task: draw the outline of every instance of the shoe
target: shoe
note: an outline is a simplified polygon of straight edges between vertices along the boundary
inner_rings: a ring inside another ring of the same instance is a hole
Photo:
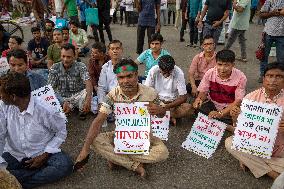
[[[82,120],[86,120],[87,115],[88,114],[84,112],[80,112],[79,115],[79,119]]]
[[[180,42],[184,42],[186,40],[182,38],[181,37]]]

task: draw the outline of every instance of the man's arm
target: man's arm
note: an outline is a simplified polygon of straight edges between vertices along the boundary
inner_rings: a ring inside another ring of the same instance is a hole
[[[91,108],[92,94],[93,88],[92,84],[90,79],[85,81],[86,89],[86,94],[87,92],[84,105],[83,110],[84,112],[88,112],[92,109]]]
[[[157,4],[156,5],[156,10],[157,20],[157,24],[156,31],[159,32],[160,32],[161,25],[160,22],[160,3],[159,3]]]
[[[5,142],[7,135],[7,121],[4,114],[4,106],[5,106],[3,102],[0,102],[0,169],[2,168],[6,168],[7,164],[5,160],[2,157],[3,152],[4,150]]]
[[[200,21],[202,24],[203,19],[206,14],[208,9],[208,5],[204,5],[204,7],[202,11],[201,10],[201,15],[199,19],[199,23]]]
[[[244,7],[243,7],[237,4],[239,3],[235,0],[233,2],[233,8],[236,12],[240,13],[244,11]]]
[[[264,19],[266,19],[272,17],[276,17],[280,16],[280,11],[277,9],[271,10],[271,1],[266,0],[260,11],[260,17]]]
[[[84,48],[88,46],[89,42],[88,44],[88,39],[86,31],[82,30],[83,32],[83,39],[84,43],[82,47]]]
[[[223,18],[222,16],[221,20],[217,21],[214,21],[212,27],[217,27],[221,25],[227,18],[229,15],[229,10],[226,10],[224,13]]]

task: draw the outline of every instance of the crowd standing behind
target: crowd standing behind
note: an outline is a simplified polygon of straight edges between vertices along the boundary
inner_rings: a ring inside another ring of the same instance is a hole
[[[111,122],[115,121],[114,108],[115,103],[149,102],[147,106],[150,115],[162,117],[169,111],[171,125],[176,126],[179,118],[193,118],[199,111],[226,124],[226,130],[233,133],[236,127],[237,118],[241,111],[240,106],[243,99],[249,99],[257,102],[272,103],[284,108],[284,0],[166,0],[66,0],[62,1],[51,0],[52,8],[48,8],[48,1],[32,0],[32,8],[37,24],[31,28],[33,38],[28,40],[27,50],[22,47],[23,40],[19,36],[11,35],[0,24],[0,52],[3,58],[7,58],[10,69],[0,77],[0,181],[0,188],[32,188],[56,181],[71,174],[73,168],[82,170],[89,157],[91,148],[106,159],[110,169],[121,166],[135,172],[144,179],[147,173],[144,165],[166,161],[170,154],[162,140],[149,133],[150,147],[149,155],[118,154],[114,152],[114,141],[115,131],[100,133],[101,127],[105,126],[106,121]],[[47,85],[51,85],[67,119],[71,111],[79,110],[79,119],[85,120],[90,111],[96,116],[91,124],[80,152],[74,163],[61,148],[61,144],[66,140],[67,134],[65,117],[44,101],[32,95],[31,92]],[[251,155],[231,149],[233,135],[227,138],[225,144],[227,151],[239,161],[242,169],[248,168],[256,178],[267,175],[274,179],[278,178],[272,188],[284,188],[283,178],[284,170],[283,152],[284,140],[283,134],[284,122],[282,117],[272,156],[269,160]],[[263,56],[260,61],[260,75],[259,82],[263,83],[262,87],[246,95],[247,76],[234,66],[237,59],[247,63],[246,40],[245,34],[259,7],[259,17],[265,22],[263,38]],[[195,55],[188,67],[188,82],[185,81],[184,70],[177,66],[174,58],[169,51],[163,48],[164,38],[160,33],[161,29],[160,16],[164,26],[170,25],[172,16],[173,29],[180,30],[177,41],[183,42],[187,23],[189,24],[189,47],[200,48],[200,52]],[[117,11],[120,11],[120,25],[123,25],[123,16],[127,26],[137,24],[137,41],[135,61],[130,58],[123,58],[124,51],[122,41],[113,38],[110,26],[112,13],[113,23],[117,22]],[[230,19],[228,38],[223,50],[215,51],[226,19]],[[98,11],[99,24],[87,25],[85,10],[96,7]],[[59,26],[48,18],[50,13],[67,20],[69,25]],[[241,50],[240,59],[230,48],[238,37]],[[276,62],[268,64],[268,57],[273,43],[276,47]],[[87,28],[91,29],[95,41],[90,50]],[[140,77],[138,70],[138,64],[145,64],[145,74]],[[144,50],[144,40],[146,29],[148,38],[146,50]],[[109,39],[107,46],[104,37],[104,29]],[[82,56],[88,59],[88,65],[81,61]],[[136,20],[135,13],[139,15]]]

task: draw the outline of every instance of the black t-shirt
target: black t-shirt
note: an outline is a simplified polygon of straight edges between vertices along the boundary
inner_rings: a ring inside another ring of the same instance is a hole
[[[9,48],[8,44],[10,36],[11,35],[7,32],[3,32],[3,37],[1,42],[0,43],[0,52],[2,55],[2,52]]]
[[[46,56],[47,54],[47,50],[49,46],[49,42],[48,41],[46,38],[41,38],[40,42],[38,43],[35,42],[35,39],[30,40],[28,44],[28,49],[27,47],[28,51],[29,51],[33,53],[32,57],[38,60]]]
[[[224,12],[227,10],[230,10],[232,6],[232,1],[230,0],[206,0],[205,5],[209,6],[208,7],[207,15],[206,17],[206,21],[204,22],[210,23],[208,24],[212,25],[214,21],[219,21],[224,16]]]

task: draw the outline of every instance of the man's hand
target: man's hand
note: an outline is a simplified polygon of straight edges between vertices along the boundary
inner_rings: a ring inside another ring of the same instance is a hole
[[[69,113],[71,112],[71,108],[69,103],[65,101],[63,104],[63,112],[68,114]]]
[[[80,163],[78,162],[82,162],[85,158],[86,159],[89,154],[89,150],[87,150],[84,148],[83,147],[75,162],[75,165],[79,165]],[[79,171],[83,171],[82,170],[84,167],[84,165],[81,166],[77,167],[76,167]]]
[[[88,112],[91,110],[91,102],[92,98],[86,98],[83,108],[83,112],[87,113]]]
[[[198,95],[198,91],[196,86],[192,86],[192,91],[191,92],[192,96],[196,97]]]
[[[270,12],[271,16],[276,16],[277,17],[278,15],[279,17],[281,12],[277,9],[274,10]]]
[[[193,104],[193,108],[196,109],[200,108],[203,102],[200,98],[196,98]]]
[[[146,105],[148,110],[151,115],[165,115],[166,111],[166,109],[159,105],[152,103],[150,103]]]
[[[241,111],[240,107],[236,106],[232,107],[232,109],[230,111],[230,116],[234,119],[236,120],[239,115],[241,112]]]
[[[156,26],[156,32],[159,33],[160,33],[161,26],[162,25],[158,24]]]
[[[33,169],[39,168],[43,166],[47,161],[49,157],[49,154],[46,152],[29,160],[25,161],[25,164],[27,164],[26,168]]]
[[[215,28],[216,28],[222,24],[222,22],[218,21],[214,21],[212,27]]]
[[[211,111],[208,116],[210,118],[208,119],[217,118],[222,118],[223,116],[224,115],[220,112],[216,111]]]

